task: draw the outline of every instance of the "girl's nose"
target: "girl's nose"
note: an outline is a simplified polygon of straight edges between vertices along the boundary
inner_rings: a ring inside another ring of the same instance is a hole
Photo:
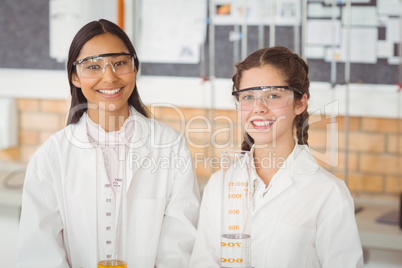
[[[116,77],[115,70],[112,64],[108,62],[104,65],[103,70],[103,79],[112,80],[116,80]],[[107,67],[109,66],[110,68]]]
[[[256,99],[255,101],[254,110],[253,108],[254,113],[264,113],[268,112],[268,108],[264,99],[260,97],[261,98]]]

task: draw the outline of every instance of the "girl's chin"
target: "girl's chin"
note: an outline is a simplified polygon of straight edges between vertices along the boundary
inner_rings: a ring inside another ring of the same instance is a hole
[[[94,105],[97,107],[93,109],[96,110],[98,110],[98,112],[111,113],[124,113],[129,109],[128,105],[119,103],[111,102],[99,102],[98,105]]]
[[[272,138],[272,131],[260,131],[253,129],[248,129],[250,130],[246,130],[246,131],[250,137],[252,137],[255,141],[258,140],[264,141],[273,139]]]
[[[268,135],[265,132],[265,135],[252,135],[248,134],[253,138],[254,141],[254,144],[263,145],[269,144],[275,141],[271,138],[266,136]]]

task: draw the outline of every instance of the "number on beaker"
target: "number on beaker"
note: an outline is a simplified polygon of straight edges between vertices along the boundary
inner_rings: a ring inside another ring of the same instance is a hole
[[[231,242],[229,243],[221,242],[221,246],[223,247],[227,246],[232,247],[238,246],[236,247],[241,247],[241,244],[243,243],[235,243]]]
[[[230,258],[229,259],[221,258],[221,262],[225,262],[234,263],[234,262],[241,263],[243,262],[243,259],[239,258],[238,259]]]
[[[239,230],[240,229],[239,225],[229,225],[228,228],[228,230]]]
[[[232,209],[228,211],[228,214],[240,214],[240,210],[238,209]]]

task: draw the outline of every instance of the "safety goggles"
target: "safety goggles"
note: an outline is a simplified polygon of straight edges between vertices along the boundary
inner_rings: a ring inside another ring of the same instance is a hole
[[[296,89],[291,87],[285,86],[260,86],[258,87],[254,87],[233,91],[231,95],[235,96],[236,104],[237,109],[243,111],[250,111],[254,109],[257,102],[260,99],[265,106],[269,109],[276,109],[284,107],[289,105],[293,103],[294,97],[293,91],[298,94],[303,95],[303,93]]]
[[[136,57],[135,54],[125,53],[106,53],[108,54],[103,54],[87,57],[83,59],[77,61],[72,64],[76,66],[79,76],[86,78],[97,78],[102,77],[105,71],[107,65],[109,64],[115,75],[121,75],[134,72],[134,65]]]

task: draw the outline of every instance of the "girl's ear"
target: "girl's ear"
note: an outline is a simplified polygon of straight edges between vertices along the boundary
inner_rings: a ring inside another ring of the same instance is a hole
[[[80,88],[81,88],[81,85],[80,80],[77,74],[75,73],[73,73],[72,76],[72,82],[75,87]]]
[[[298,101],[297,102],[295,109],[295,114],[298,115],[299,115],[305,111],[307,107],[307,95],[305,94],[303,94],[302,98]]]

